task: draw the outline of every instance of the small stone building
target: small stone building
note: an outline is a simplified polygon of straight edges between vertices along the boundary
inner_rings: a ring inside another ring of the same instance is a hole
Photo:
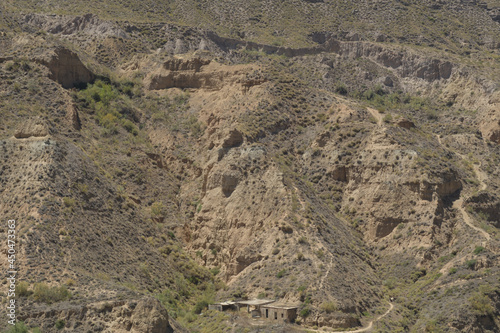
[[[229,301],[225,301],[227,302],[222,302],[214,304],[210,304],[208,307],[209,310],[224,311],[232,309],[236,309],[236,305],[235,302]]]
[[[245,306],[247,307],[247,311],[248,313],[252,313],[252,317],[258,317],[260,314],[260,307],[275,302],[275,300],[261,299],[255,299],[251,300],[246,300],[236,301],[239,311],[240,307]],[[253,309],[252,312],[250,307],[254,307],[254,311]]]
[[[215,310],[219,311],[234,310],[239,311],[241,307],[246,307],[248,313],[251,313],[252,318],[257,318],[280,321],[281,322],[294,322],[297,317],[298,306],[295,306],[277,303],[275,300],[259,299],[254,299],[252,300],[248,300],[228,301],[209,305],[209,310]]]
[[[297,317],[297,312],[298,308],[297,306],[293,306],[282,304],[267,304],[269,305],[264,305],[260,307],[261,313],[261,318],[270,320],[274,320],[288,322],[294,322]]]

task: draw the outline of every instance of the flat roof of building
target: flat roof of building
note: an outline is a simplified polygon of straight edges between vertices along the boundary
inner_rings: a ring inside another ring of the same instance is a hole
[[[214,304],[217,305],[223,305],[223,306],[239,304],[238,305],[260,306],[264,306],[267,308],[285,309],[286,310],[292,309],[296,309],[299,307],[298,306],[287,304],[280,303],[276,303],[275,304],[276,300],[264,299],[253,299],[251,300],[228,301],[227,301],[216,303]]]
[[[221,302],[213,304],[214,305],[233,305],[236,303],[232,301],[224,301],[226,302]]]
[[[275,302],[275,300],[259,299],[255,299],[251,300],[247,300],[237,301],[234,302],[240,305],[246,305],[257,306],[269,304]]]
[[[294,309],[298,309],[298,306],[287,304],[283,304],[278,303],[274,304],[264,305],[265,308],[271,308],[280,309],[289,310]]]

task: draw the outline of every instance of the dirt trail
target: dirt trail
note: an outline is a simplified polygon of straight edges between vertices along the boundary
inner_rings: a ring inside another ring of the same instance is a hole
[[[484,172],[480,170],[481,164],[478,165],[474,164],[473,163],[473,168],[477,176],[479,183],[480,181],[481,186],[480,190],[485,190],[487,187],[487,183],[486,185],[485,180],[489,177]]]
[[[376,120],[378,125],[381,126],[383,121],[382,117],[379,111],[375,109],[367,107],[367,109],[370,113],[375,119]]]
[[[305,210],[305,204],[303,200],[301,198],[299,190],[295,185],[294,187],[295,191],[297,196],[297,198],[300,203],[302,208],[301,209],[301,210]]]
[[[486,240],[490,240],[490,236],[487,232],[480,228],[475,226],[473,221],[469,214],[465,210],[463,207],[464,198],[460,196],[460,198],[456,200],[453,204],[453,208],[454,208],[460,211],[463,217],[464,221],[467,225],[481,234]],[[482,171],[480,169],[481,164],[477,165],[473,163],[473,168],[477,178],[480,184],[480,189],[484,191],[487,187],[485,180],[489,177]],[[460,159],[466,159],[466,156],[455,151],[453,152],[462,158]],[[443,146],[440,135],[436,134],[437,139],[440,145]]]
[[[325,280],[330,272],[330,271],[333,266],[333,257],[330,262],[327,270],[322,278],[318,289],[320,289],[321,290],[323,286]]]
[[[470,227],[478,232],[485,238],[490,241],[490,236],[487,232],[480,228],[475,226],[472,219],[462,206],[464,201],[462,197],[453,203],[453,208],[458,209],[461,213],[466,224]]]
[[[366,327],[359,329],[350,331],[346,330],[340,331],[332,331],[316,330],[306,329],[307,332],[311,332],[330,333],[346,333],[346,332],[350,333],[354,333],[365,332],[371,329],[372,329],[374,323],[380,320],[386,316],[393,310],[394,306],[392,303],[389,303],[390,307],[389,308],[386,312],[370,322]]]

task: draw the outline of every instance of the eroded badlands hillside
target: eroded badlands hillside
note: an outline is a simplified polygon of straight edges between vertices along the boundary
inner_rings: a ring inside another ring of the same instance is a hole
[[[70,1],[61,8],[53,0],[48,7],[27,1],[3,4],[0,44],[0,210],[4,218],[18,220],[18,317],[28,327],[39,327],[42,332],[166,332],[268,331],[273,323],[253,323],[244,316],[205,310],[209,302],[239,298],[269,298],[300,307],[296,324],[274,326],[275,331],[300,331],[308,327],[351,329],[367,325],[391,308],[387,315],[372,325],[377,331],[492,332],[499,331],[500,94],[498,90],[498,6],[493,2],[442,1],[438,3],[380,1],[376,4],[334,1],[251,2],[237,10],[234,2],[180,2],[144,4],[134,17],[134,3],[108,1],[105,10],[100,2],[88,1],[86,15],[78,15],[82,7]],[[407,35],[386,22],[387,8],[398,17],[412,17],[405,29],[418,29]],[[294,19],[293,9],[306,12],[296,24],[273,17]],[[435,36],[443,21],[457,29]],[[264,5],[261,17],[252,5]]]

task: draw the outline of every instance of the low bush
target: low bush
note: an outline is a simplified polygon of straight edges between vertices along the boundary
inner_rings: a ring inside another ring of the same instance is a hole
[[[33,292],[33,297],[35,301],[42,302],[50,304],[69,299],[72,297],[71,292],[69,292],[65,286],[55,287],[50,287],[44,283],[38,283],[34,285]]]
[[[309,316],[311,311],[310,310],[308,307],[305,307],[300,311],[299,315],[303,318],[305,318]]]
[[[337,305],[335,302],[329,301],[331,302],[325,302],[321,304],[320,309],[328,314],[333,312],[337,310]]]
[[[495,310],[489,297],[481,292],[476,292],[473,296],[469,298],[469,302],[474,313],[481,315],[489,315],[493,314]]]
[[[12,326],[7,330],[4,332],[9,333],[28,333],[29,331],[28,327],[21,321],[22,322],[18,322],[13,326]]]
[[[28,291],[29,284],[23,280],[16,285],[15,290],[16,295],[20,297],[25,297],[29,296],[32,293],[29,289]]]
[[[473,252],[476,256],[477,255],[484,251],[484,247],[480,246],[476,246]]]
[[[208,302],[204,300],[197,302],[193,310],[194,313],[196,314],[200,314],[204,309],[208,308]]]
[[[65,326],[65,321],[60,319],[56,321],[55,326],[58,330],[59,330],[63,329]]]
[[[473,259],[471,260],[469,260],[465,262],[466,267],[469,269],[474,269],[476,265],[477,261],[478,260]]]

